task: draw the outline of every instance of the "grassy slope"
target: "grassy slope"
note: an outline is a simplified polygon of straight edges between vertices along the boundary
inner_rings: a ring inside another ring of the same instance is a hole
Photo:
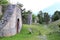
[[[23,26],[22,30],[21,30],[21,33],[19,33],[14,36],[11,36],[11,37],[3,37],[3,38],[0,38],[0,40],[41,40],[39,38],[36,37],[39,35],[39,31],[42,35],[44,35],[46,34],[49,33],[49,29],[44,28],[44,25],[39,25],[39,24],[37,24],[35,25],[34,23],[33,25],[27,25],[25,24]],[[32,28],[33,32],[32,34],[29,34],[28,28]],[[50,36],[48,36],[48,40],[49,38],[52,39],[54,35],[50,35]],[[57,39],[59,36],[57,36]],[[55,36],[56,36],[56,35]],[[51,38],[52,37],[52,38]],[[55,38],[56,38],[56,37]],[[55,39],[54,40],[55,40]]]
[[[50,35],[48,35],[48,40],[60,40],[60,33],[54,33]]]

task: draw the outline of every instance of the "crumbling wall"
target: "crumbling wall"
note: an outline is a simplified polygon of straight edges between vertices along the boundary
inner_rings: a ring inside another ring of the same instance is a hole
[[[0,15],[2,15],[2,6],[0,4]]]
[[[19,12],[21,12],[17,5],[8,5],[6,12],[5,12],[3,17],[1,21],[0,22],[0,36],[11,36],[16,34],[17,33],[16,22],[18,16],[20,20],[20,26],[18,27],[20,27],[18,31],[20,32],[22,25],[21,14],[20,16],[21,13]],[[18,11],[17,12],[17,10],[18,10]],[[18,14],[18,15],[17,16],[17,14]]]
[[[29,13],[28,16],[27,20],[27,24],[30,24],[31,26],[32,22],[32,13]]]

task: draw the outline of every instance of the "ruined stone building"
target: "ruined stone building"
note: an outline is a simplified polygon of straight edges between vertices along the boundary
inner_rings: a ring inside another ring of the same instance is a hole
[[[21,10],[18,5],[13,5],[11,4],[7,6],[7,10],[5,10],[4,14],[1,20],[0,21],[0,36],[11,36],[17,34],[15,33],[19,33],[22,27],[22,23],[21,14]]]
[[[31,25],[32,23],[32,13],[29,13],[27,19],[27,24]]]
[[[29,14],[23,14],[22,17],[23,24],[27,24],[31,25],[32,23],[32,13],[27,13]]]

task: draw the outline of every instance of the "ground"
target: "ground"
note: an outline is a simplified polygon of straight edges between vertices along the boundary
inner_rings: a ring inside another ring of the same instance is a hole
[[[13,36],[9,37],[0,37],[0,40],[60,40],[60,33],[55,32],[57,33],[54,33],[48,34],[50,33],[50,29],[48,27],[47,29],[45,25],[38,24],[34,24],[30,25],[24,24],[22,28],[21,32]],[[32,34],[28,33],[30,32],[29,28],[30,29],[32,30]]]

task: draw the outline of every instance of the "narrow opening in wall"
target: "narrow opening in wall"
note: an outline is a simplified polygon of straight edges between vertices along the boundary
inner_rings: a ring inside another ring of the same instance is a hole
[[[19,30],[19,19],[17,19],[17,34]]]

